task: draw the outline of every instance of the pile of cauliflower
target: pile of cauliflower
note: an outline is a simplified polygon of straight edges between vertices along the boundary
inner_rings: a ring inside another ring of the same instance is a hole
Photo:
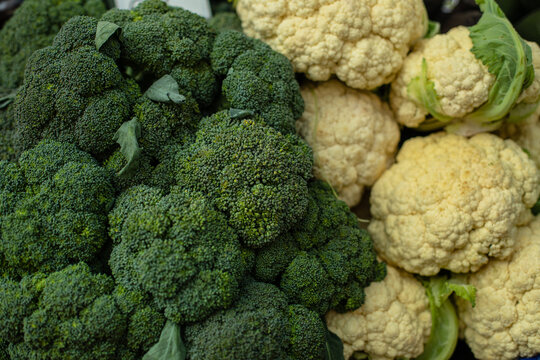
[[[493,0],[476,0],[485,14],[476,26],[471,27],[457,26],[447,33],[431,36],[423,0],[237,0],[236,10],[246,34],[262,40],[287,57],[300,77],[305,110],[296,123],[297,132],[314,148],[314,176],[329,182],[338,197],[359,213],[364,212],[359,206],[369,206],[370,219],[368,227],[379,257],[388,264],[388,276],[367,288],[365,305],[352,312],[326,314],[328,326],[343,342],[345,359],[448,359],[450,355],[434,357],[425,353],[431,349],[436,330],[433,288],[429,291],[429,279],[444,275],[457,296],[444,295],[457,309],[460,337],[464,338],[477,359],[511,359],[540,355],[540,218],[537,214],[540,186],[540,46],[522,39]],[[493,28],[504,35],[495,40]],[[462,291],[470,293],[469,301],[463,299]]]

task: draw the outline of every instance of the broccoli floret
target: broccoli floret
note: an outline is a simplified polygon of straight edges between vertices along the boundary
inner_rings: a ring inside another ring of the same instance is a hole
[[[98,252],[107,238],[107,213],[114,200],[114,190],[109,172],[99,166],[90,155],[79,150],[74,145],[45,140],[31,150],[23,153],[17,163],[0,162],[0,257],[4,257],[6,268],[0,269],[0,273],[15,273],[20,276],[38,271],[45,273],[58,270],[72,263],[91,260]]]
[[[306,216],[285,236],[283,236],[275,243],[258,251],[256,259],[255,274],[258,279],[279,284],[280,288],[291,300],[317,312],[322,315],[332,308],[338,311],[351,311],[361,306],[364,301],[364,289],[373,281],[381,281],[385,275],[385,264],[377,262],[371,239],[366,231],[359,227],[357,218],[349,209],[345,203],[337,199],[329,185],[321,181],[312,181],[309,185],[309,203]]]
[[[218,14],[224,12],[234,12],[233,2],[232,1],[222,0],[210,0],[211,9],[213,14]]]
[[[15,160],[17,155],[19,151],[18,141],[16,139],[16,130],[14,126],[14,117],[13,106],[9,105],[4,109],[0,109],[0,160]],[[0,90],[0,97],[2,96]]]
[[[110,233],[115,245],[111,254],[110,265],[113,275],[119,284],[129,289],[141,290],[150,293],[159,307],[164,310],[167,318],[179,324],[200,321],[215,311],[229,307],[239,294],[239,283],[252,264],[252,253],[242,249],[234,231],[228,226],[225,217],[213,208],[213,204],[200,194],[175,187],[167,196],[160,189],[144,186],[135,186],[121,194],[114,209],[110,214]]]
[[[250,247],[261,247],[271,242],[288,230],[304,215],[308,200],[307,180],[311,178],[312,154],[307,144],[296,135],[290,134],[284,135],[270,127],[264,125],[263,121],[257,117],[240,120],[231,119],[229,111],[222,111],[202,120],[194,142],[178,155],[176,162],[177,184],[204,193],[215,202],[217,208],[228,215],[229,223],[241,236],[244,244]]]
[[[105,12],[106,8],[102,0],[25,0],[15,12],[12,18],[7,22],[0,32],[0,87],[11,89],[16,88],[22,84],[24,71],[27,60],[34,51],[52,44],[54,37],[62,25],[74,16],[83,15],[98,17]]]
[[[213,29],[218,32],[227,30],[231,30],[242,31],[242,27],[240,18],[233,12],[221,12],[216,14],[211,18],[208,21],[209,26]]]
[[[299,91],[299,86],[295,79],[292,66],[285,56],[274,51],[267,45],[258,40],[252,39],[237,31],[230,30],[220,32],[216,38],[211,56],[212,66],[217,73],[224,77],[222,88],[228,107],[252,110],[263,117],[267,124],[285,133],[295,133],[295,120],[302,115],[304,108],[304,103]]]
[[[179,84],[181,93],[185,95],[191,94],[203,108],[211,104],[218,91],[218,84],[209,63],[209,58],[215,34],[208,26],[205,19],[184,9],[169,7],[162,0],[146,0],[132,10],[122,10],[114,9],[107,12],[101,20],[115,23],[121,27],[122,60],[129,65],[137,72],[149,72],[157,79],[167,74],[172,75]]]
[[[15,115],[18,134],[23,149],[28,149],[44,138],[73,143],[83,150],[99,158],[112,151],[115,144],[114,135],[122,123],[130,119],[134,103],[140,96],[139,86],[133,81],[124,78],[115,61],[119,51],[119,45],[116,39],[112,38],[98,51],[95,44],[97,20],[89,17],[75,17],[68,21],[62,28],[56,37],[52,46],[36,51],[28,61],[25,73],[25,81],[15,101]]]
[[[188,358],[192,360],[211,360],[224,359],[247,360],[255,359],[264,360],[299,360],[322,359],[325,347],[325,329],[324,324],[317,314],[299,305],[289,305],[286,297],[275,285],[259,282],[249,281],[242,290],[243,295],[232,308],[216,313],[203,322],[187,327],[185,331],[185,338],[188,351]]]
[[[39,273],[23,278],[19,284],[5,279],[0,281],[0,316],[4,325],[0,330],[1,338],[8,341],[8,352],[12,359],[117,359],[116,354],[126,331],[126,317],[120,310],[111,294],[114,288],[114,281],[109,276],[92,274],[86,264],[81,263],[47,275]]]

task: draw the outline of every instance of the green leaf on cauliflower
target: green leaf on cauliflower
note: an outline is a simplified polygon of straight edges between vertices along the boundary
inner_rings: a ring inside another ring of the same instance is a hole
[[[471,302],[474,307],[475,303],[476,289],[471,285],[466,284],[454,278],[449,279],[447,275],[440,275],[427,278],[423,277],[420,279],[426,290],[426,294],[429,300],[432,319],[432,324],[431,333],[428,341],[424,348],[424,352],[415,360],[447,360],[451,358],[457,344],[459,328],[458,320],[455,308],[449,297],[453,293]]]
[[[519,35],[500,8],[494,0],[476,0],[483,13],[478,23],[470,28],[470,35],[473,45],[471,52],[487,67],[489,72],[494,75],[496,79],[490,90],[487,102],[467,117],[470,120],[483,123],[496,121],[507,115],[523,90],[529,86],[534,80],[534,69],[532,63],[532,50]]]

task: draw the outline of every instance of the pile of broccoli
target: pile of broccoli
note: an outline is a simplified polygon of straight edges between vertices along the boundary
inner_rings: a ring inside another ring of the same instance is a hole
[[[168,359],[167,350],[182,354],[186,359],[328,359],[329,335],[323,316],[328,310],[347,311],[361,306],[364,300],[364,288],[385,276],[385,267],[377,261],[370,238],[344,203],[338,200],[329,186],[312,178],[312,149],[295,133],[294,122],[303,112],[303,101],[290,62],[266,45],[235,30],[215,29],[204,19],[185,10],[170,7],[160,0],[146,0],[132,10],[110,10],[98,19],[78,10],[48,43],[29,57],[21,86],[1,121],[11,124],[13,133],[3,133],[0,159],[0,320],[0,359],[142,359]]]

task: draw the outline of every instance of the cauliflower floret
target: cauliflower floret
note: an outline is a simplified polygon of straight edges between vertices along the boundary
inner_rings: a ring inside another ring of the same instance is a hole
[[[532,116],[530,116],[522,122],[514,124],[509,124],[501,129],[501,136],[512,139],[527,152],[534,161],[540,170],[540,105]]]
[[[244,31],[247,35],[263,40],[275,50],[290,58],[296,72],[304,72],[310,80],[325,81],[334,73],[350,87],[362,89],[372,89],[391,81],[399,70],[410,47],[415,41],[423,36],[427,28],[427,15],[422,0],[264,0],[239,0],[237,10]]]
[[[297,130],[306,140],[314,151],[314,173],[317,178],[325,180],[337,191],[339,198],[352,207],[359,203],[365,186],[371,186],[391,163],[399,141],[399,129],[388,106],[374,94],[349,88],[337,80],[316,84],[306,84],[301,90],[305,103],[305,112],[296,124]]]
[[[448,33],[437,35],[431,38],[419,41],[405,60],[402,68],[392,84],[390,95],[390,103],[398,122],[408,127],[418,127],[429,115],[427,110],[415,100],[410,91],[409,85],[413,79],[419,76],[422,70],[422,63],[425,59],[427,67],[427,80],[433,82],[440,106],[442,115],[458,119],[463,118],[488,101],[489,93],[495,81],[495,76],[489,73],[488,69],[471,51],[473,45],[468,28],[460,26],[451,29]],[[534,103],[539,100],[540,90],[540,47],[535,43],[527,42],[532,50],[535,79],[531,85],[522,92],[516,103]]]
[[[468,302],[457,299],[457,304],[460,318],[464,327],[464,337],[477,359],[484,360],[510,360],[519,357],[529,357],[540,353],[540,244],[540,217],[536,217],[529,225],[519,228],[517,233],[515,251],[511,258],[505,261],[501,260],[490,261],[488,265],[476,273],[468,275],[468,282],[476,287],[476,305],[473,309]]]
[[[361,351],[370,355],[372,360],[390,360],[398,357],[413,358],[421,354],[424,349],[424,344],[428,341],[432,324],[429,303],[424,287],[412,275],[387,265],[387,275],[384,281],[373,283],[365,289],[366,299],[362,307],[352,312],[345,313],[329,312],[326,316],[328,328],[342,339],[344,346],[344,354],[346,360],[356,351]]]
[[[427,276],[437,274],[441,268],[457,272],[476,271],[492,257],[501,258],[509,256],[513,250],[516,227],[529,221],[531,216],[530,209],[538,198],[540,187],[540,175],[534,163],[522,149],[511,140],[504,140],[492,134],[480,134],[468,139],[464,137],[440,132],[426,137],[418,137],[405,142],[397,156],[397,163],[385,172],[372,188],[370,203],[373,219],[368,228],[374,240],[374,245],[380,256],[390,263],[411,272]]]

